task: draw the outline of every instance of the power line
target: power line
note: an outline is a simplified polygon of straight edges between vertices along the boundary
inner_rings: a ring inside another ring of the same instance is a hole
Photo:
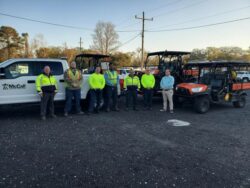
[[[136,35],[130,39],[126,41],[119,46],[119,48],[124,46],[136,39],[136,38],[140,36],[140,33]]]
[[[74,29],[83,30],[93,31],[93,29],[82,27],[73,26],[69,25],[66,25],[54,23],[44,21],[32,19],[31,18],[21,17],[8,14],[2,13],[0,11],[0,15],[14,18],[19,19],[25,20],[28,21],[40,23],[50,25],[57,26],[61,27]]]
[[[153,16],[154,17],[158,17],[168,14],[177,12],[181,10],[195,6],[200,4],[208,0],[201,0],[201,1],[194,3],[191,4],[177,9],[170,11],[160,14]]]
[[[160,9],[167,7],[165,6],[170,6],[181,2],[182,1],[184,0],[175,0],[175,1],[167,3],[168,4],[164,4],[158,7],[146,10],[146,12],[153,12]],[[125,25],[123,24],[126,23],[130,21],[131,17],[127,19],[125,19],[117,24],[116,27],[121,27],[121,26],[121,25]],[[139,22],[131,24],[124,26],[122,26],[122,27],[123,28],[128,28],[126,27],[137,25]]]
[[[206,19],[217,16],[227,14],[233,12],[234,12],[245,9],[250,8],[250,5],[249,5],[245,7],[241,7],[236,9],[232,9],[227,11],[221,12],[214,14],[210,15],[197,18],[191,19],[184,21],[178,23],[165,25],[158,28],[159,29],[170,26],[180,25],[188,23],[195,21],[203,20]],[[151,28],[148,30],[152,29],[154,28]]]
[[[184,0],[176,0],[172,2],[170,2],[168,3],[158,7],[151,9],[145,11],[148,12],[154,12],[155,11],[166,7],[172,5],[179,3]]]
[[[124,26],[122,26],[123,29],[131,26],[137,25],[141,22],[138,22]]]
[[[199,28],[209,27],[219,25],[230,23],[237,22],[241,21],[248,20],[250,19],[250,17],[247,17],[243,18],[232,20],[221,22],[214,23],[210,24],[195,26],[191,27],[175,28],[171,29],[155,30],[148,30],[144,32],[161,32],[176,31],[187,30]]]
[[[0,15],[14,18],[28,21],[39,23],[50,25],[53,25],[54,26],[67,28],[80,30],[93,31],[94,31],[94,29],[82,27],[67,25],[55,23],[49,22],[38,20],[28,18],[24,17],[17,16],[3,13],[0,12]],[[118,30],[115,32],[137,32],[140,30]]]

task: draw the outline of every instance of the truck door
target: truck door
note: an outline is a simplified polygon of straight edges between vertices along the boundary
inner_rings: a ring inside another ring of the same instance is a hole
[[[36,76],[34,75],[32,63],[30,62],[21,61],[17,61],[8,66],[4,68],[5,77],[0,78],[0,104],[10,104],[21,103],[34,102],[39,100],[38,96],[37,95],[33,81],[35,80]]]

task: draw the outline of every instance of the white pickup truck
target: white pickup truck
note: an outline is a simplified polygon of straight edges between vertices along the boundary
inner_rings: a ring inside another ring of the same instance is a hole
[[[11,59],[4,62],[0,63],[0,105],[13,104],[28,103],[39,102],[40,100],[36,90],[35,81],[37,76],[42,73],[44,66],[48,65],[51,69],[52,73],[56,78],[58,82],[58,92],[55,97],[55,101],[65,100],[64,74],[65,70],[68,69],[68,64],[66,60],[58,59]],[[86,99],[89,88],[88,81],[89,74],[83,74],[83,84],[81,92],[81,98]]]

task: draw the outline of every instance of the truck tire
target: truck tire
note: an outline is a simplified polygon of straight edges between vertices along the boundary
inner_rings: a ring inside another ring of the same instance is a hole
[[[234,107],[237,108],[243,108],[245,106],[246,102],[246,96],[244,95],[240,95],[239,100],[238,101],[234,101],[233,104]]]
[[[201,96],[203,97],[199,97],[195,99],[194,106],[195,111],[202,114],[207,112],[209,110],[210,106],[210,102],[208,97],[206,96]]]

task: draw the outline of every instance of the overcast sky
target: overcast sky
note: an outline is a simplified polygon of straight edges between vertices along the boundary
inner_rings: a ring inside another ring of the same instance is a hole
[[[134,31],[132,32],[119,32],[119,39],[121,43],[130,41],[121,47],[119,51],[133,51],[141,46],[141,39],[139,34],[141,29],[141,20],[135,19],[135,15],[141,16],[143,10],[147,18],[153,17],[154,21],[145,21],[145,28],[147,31],[193,27],[233,20],[250,17],[250,0],[142,0],[60,0],[0,0],[0,13],[6,14],[59,24],[69,25],[88,29],[90,30],[66,28],[38,23],[0,15],[0,25],[10,26],[15,28],[19,33],[28,32],[31,39],[37,34],[43,34],[49,46],[59,46],[66,42],[70,48],[79,46],[79,38],[83,37],[83,47],[87,49],[92,42],[92,36],[94,27],[98,21],[108,21],[113,23],[116,27],[116,31]],[[210,46],[220,47],[223,46],[238,46],[247,49],[250,45],[250,19],[240,21],[226,24],[187,30],[156,32],[145,32],[145,47],[147,51],[170,50],[191,50],[195,48],[204,48]]]

